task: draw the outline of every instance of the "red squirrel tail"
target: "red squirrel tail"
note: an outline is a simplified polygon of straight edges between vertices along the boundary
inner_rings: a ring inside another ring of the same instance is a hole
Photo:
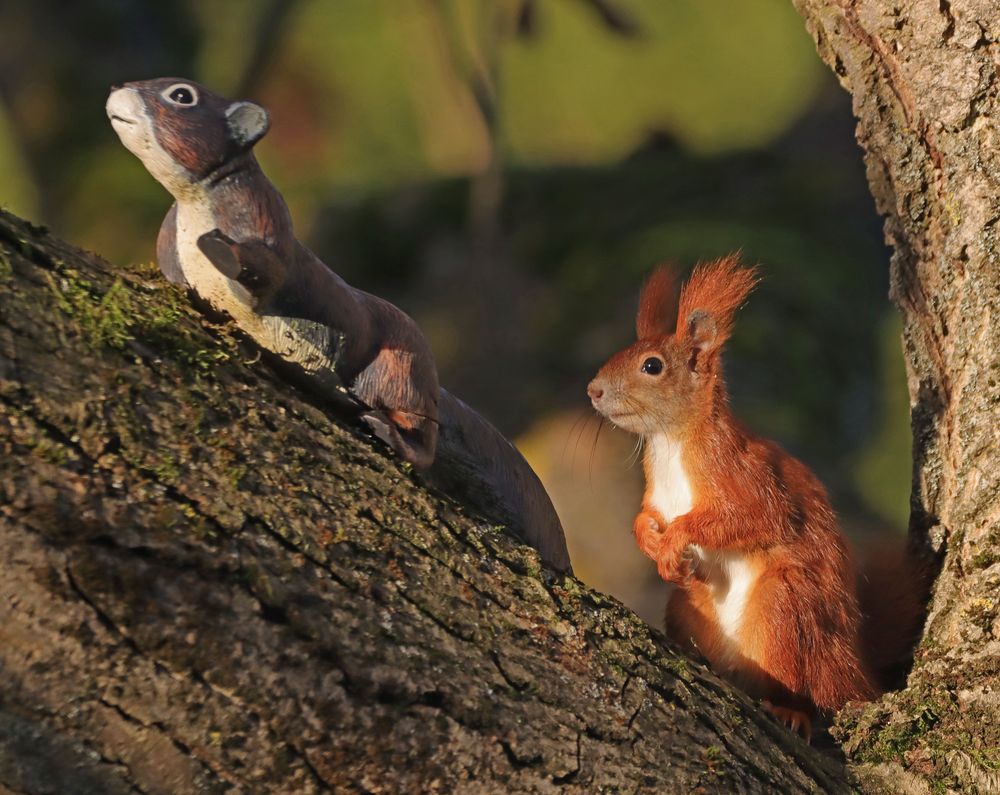
[[[863,615],[861,627],[861,643],[865,662],[880,689],[892,689],[899,686],[912,661],[913,651],[921,635],[932,578],[932,566],[900,538],[875,543],[867,551],[858,581],[859,604]]]

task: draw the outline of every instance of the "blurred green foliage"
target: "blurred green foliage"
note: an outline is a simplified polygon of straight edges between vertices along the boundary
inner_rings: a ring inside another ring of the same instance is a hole
[[[619,4],[629,9],[641,33],[635,38],[608,37],[581,2],[547,3],[537,36],[516,42],[505,57],[502,71],[505,142],[514,158],[534,163],[613,161],[640,144],[651,129],[667,130],[689,151],[703,154],[767,145],[804,111],[820,83],[822,67],[796,13],[786,4],[767,0],[743,0],[739,3],[697,0],[644,0]]]
[[[738,411],[760,432],[776,437],[822,473],[850,527],[905,523],[910,473],[907,403],[896,321],[886,298],[887,259],[853,135],[849,104],[827,73],[791,4],[772,0],[475,0],[87,0],[8,0],[0,6],[0,203],[115,261],[149,261],[168,197],[113,135],[102,108],[111,83],[169,74],[195,78],[226,94],[253,97],[270,108],[274,127],[257,152],[288,200],[301,236],[352,283],[388,296],[415,315],[429,334],[446,382],[513,435],[531,435],[563,413],[587,411],[583,387],[606,356],[630,339],[636,290],[654,263],[671,260],[681,267],[737,249],[763,265],[766,281],[741,316],[729,357],[729,378]],[[570,528],[570,532],[608,532],[608,528]]]
[[[29,218],[38,216],[37,191],[28,174],[4,109],[0,106],[0,190],[0,202],[12,211]]]
[[[795,12],[775,0],[673,0],[620,0],[639,28],[635,38],[610,34],[583,0],[538,1],[531,33],[516,34],[521,0],[342,0],[338,3],[243,0],[140,2],[34,2],[11,0],[0,9],[4,105],[8,112],[0,115],[0,156],[5,176],[0,197],[10,208],[33,208],[37,191],[49,194],[45,212],[86,238],[100,221],[77,215],[94,182],[109,179],[136,196],[157,197],[139,166],[120,157],[115,139],[99,117],[99,102],[109,83],[157,75],[159,70],[203,80],[223,93],[249,90],[274,111],[274,129],[261,154],[310,218],[309,209],[330,195],[378,190],[410,181],[479,173],[490,159],[494,144],[507,164],[611,163],[641,145],[652,131],[666,131],[691,152],[706,154],[767,145],[805,111],[822,80],[822,68]],[[486,80],[496,94],[497,140],[493,140],[475,96],[475,75],[487,71],[484,61],[494,65]],[[36,185],[15,166],[19,158],[34,160],[47,179]],[[137,241],[106,243],[130,255]],[[7,131],[11,111],[22,141]],[[268,61],[258,66],[260,50]]]

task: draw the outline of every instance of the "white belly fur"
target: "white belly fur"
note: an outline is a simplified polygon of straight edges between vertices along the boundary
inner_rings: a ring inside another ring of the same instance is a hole
[[[737,638],[749,595],[756,579],[756,573],[743,555],[733,552],[706,550],[698,546],[692,546],[698,560],[699,571],[710,586],[721,630],[731,641]],[[651,506],[669,521],[690,511],[693,505],[691,487],[681,459],[681,444],[665,435],[661,434],[648,439],[652,481],[649,500]]]
[[[655,509],[668,521],[689,512],[693,505],[690,484],[681,460],[681,444],[662,434],[648,439],[650,467],[653,479],[650,501]]]
[[[744,556],[738,553],[706,550],[695,545],[694,549],[699,559],[699,569],[712,590],[713,599],[720,628],[724,635],[731,640],[737,640],[748,598],[756,579],[756,573]]]

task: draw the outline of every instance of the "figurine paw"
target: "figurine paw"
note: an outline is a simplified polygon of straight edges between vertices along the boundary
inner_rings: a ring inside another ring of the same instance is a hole
[[[200,236],[197,242],[199,249],[221,274],[245,287],[256,306],[266,304],[287,275],[287,266],[275,252],[263,241],[253,240],[237,243],[218,229],[214,229]]]
[[[401,432],[400,428],[386,412],[371,410],[361,415],[361,419],[368,425],[374,435],[386,444],[401,458],[419,469],[425,469],[432,464],[434,456],[433,448],[421,433],[412,431]]]
[[[201,235],[197,241],[198,248],[220,273],[232,280],[237,280],[242,272],[242,267],[235,252],[235,242],[224,234],[218,229],[214,229]]]

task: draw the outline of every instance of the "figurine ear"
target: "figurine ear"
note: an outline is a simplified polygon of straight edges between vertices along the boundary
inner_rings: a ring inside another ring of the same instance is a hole
[[[227,121],[231,136],[240,146],[250,147],[262,138],[268,130],[270,122],[269,115],[265,109],[259,105],[246,101],[239,101],[231,104],[226,110]]]

